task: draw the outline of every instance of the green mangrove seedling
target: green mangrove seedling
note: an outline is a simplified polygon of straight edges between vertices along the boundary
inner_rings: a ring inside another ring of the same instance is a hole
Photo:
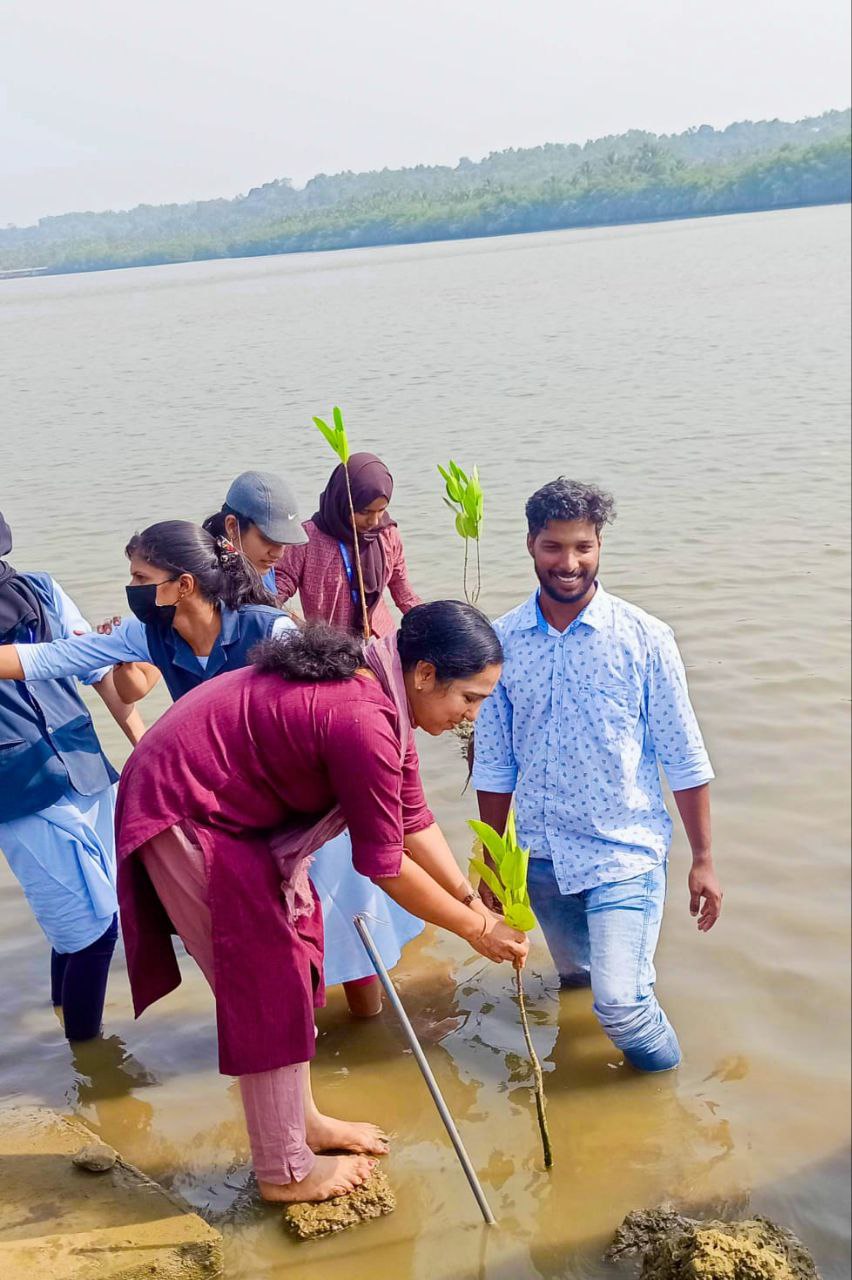
[[[456,531],[464,541],[464,560],[463,583],[465,597],[470,604],[476,605],[481,591],[480,539],[483,517],[483,494],[476,466],[469,477],[452,459],[446,469],[438,464],[438,469],[445,482],[445,496],[442,500],[454,514]],[[468,586],[469,566],[469,545],[472,540],[475,547],[475,579],[472,586]]]
[[[528,932],[536,927],[537,922],[530,905],[527,883],[529,851],[518,844],[514,814],[510,809],[505,832],[502,836],[488,824],[478,820],[470,820],[469,825],[493,861],[493,868],[486,863],[484,858],[471,858],[470,871],[477,874],[502,905],[504,920],[518,931]],[[542,1070],[532,1042],[526,1011],[521,968],[515,968],[516,990],[524,1036],[533,1072],[537,1115],[542,1141],[545,1168],[550,1169],[553,1163],[552,1149],[547,1119]]]
[[[353,538],[353,549],[362,617],[362,628],[365,641],[370,639],[370,626],[359,550],[358,533],[355,516],[348,466],[350,455],[350,449],[341,411],[336,405],[333,409],[333,427],[321,418],[314,416],[313,421],[343,465]]]

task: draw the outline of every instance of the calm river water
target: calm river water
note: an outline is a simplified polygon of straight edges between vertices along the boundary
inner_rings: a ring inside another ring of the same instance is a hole
[[[51,570],[94,620],[122,609],[127,535],[157,518],[202,517],[218,506],[234,473],[254,465],[289,473],[308,515],[331,461],[309,418],[342,404],[355,445],[380,452],[397,477],[396,507],[414,583],[424,597],[460,594],[461,550],[440,500],[437,461],[478,462],[487,496],[483,604],[497,615],[532,590],[522,522],[525,496],[559,472],[604,483],[617,494],[620,516],[605,540],[604,583],[675,626],[719,780],[714,786],[716,854],[728,897],[719,927],[700,937],[687,913],[685,843],[674,846],[668,910],[658,958],[659,992],[683,1039],[685,1063],[676,1076],[645,1080],[627,1071],[596,1025],[585,993],[560,994],[543,945],[534,946],[528,983],[548,1089],[557,1166],[545,1175],[508,972],[431,933],[407,950],[398,980],[501,1224],[486,1233],[393,1016],[355,1026],[335,996],[321,1017],[315,1083],[321,1105],[345,1115],[381,1121],[397,1135],[388,1167],[400,1201],[395,1216],[310,1248],[284,1240],[274,1211],[228,1212],[249,1174],[236,1087],[216,1073],[212,999],[189,963],[181,990],[134,1023],[121,959],[110,982],[106,1042],[73,1063],[48,1004],[47,949],[5,864],[0,867],[0,1092],[75,1109],[128,1158],[199,1206],[225,1215],[229,1280],[298,1275],[304,1280],[349,1280],[372,1273],[415,1280],[524,1280],[606,1276],[600,1251],[625,1210],[666,1200],[767,1212],[800,1232],[829,1278],[848,1275],[848,649],[849,209],[837,207],[657,225],[24,280],[0,285],[0,358],[3,362],[0,505],[14,526],[18,567]],[[454,742],[422,743],[427,792],[462,861],[467,859],[465,819],[473,813]],[[97,709],[106,744],[118,760],[124,745]]]

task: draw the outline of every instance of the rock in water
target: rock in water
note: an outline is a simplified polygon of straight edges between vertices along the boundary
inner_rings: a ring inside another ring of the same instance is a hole
[[[814,1262],[804,1245],[789,1231],[761,1217],[735,1222],[701,1222],[663,1209],[630,1213],[619,1228],[606,1257],[610,1261],[632,1253],[643,1253],[641,1280],[820,1280]]]
[[[612,1243],[604,1256],[606,1261],[617,1261],[625,1257],[638,1254],[642,1255],[662,1238],[672,1236],[697,1224],[694,1220],[677,1213],[674,1209],[662,1207],[656,1209],[631,1211],[617,1229]]]
[[[390,1213],[397,1207],[394,1195],[384,1172],[374,1172],[368,1181],[354,1191],[320,1203],[301,1203],[286,1206],[283,1215],[285,1226],[301,1240],[315,1239]]]
[[[113,1168],[117,1159],[117,1153],[110,1147],[102,1143],[92,1143],[81,1148],[72,1158],[73,1164],[78,1168],[94,1173],[103,1173]]]

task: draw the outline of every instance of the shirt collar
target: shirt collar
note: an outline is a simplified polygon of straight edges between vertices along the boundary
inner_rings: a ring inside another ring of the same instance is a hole
[[[608,595],[598,580],[595,594],[590,602],[578,616],[572,626],[585,625],[595,630],[602,630],[607,624],[611,615],[611,608]],[[539,630],[546,634],[551,634],[552,630],[541,612],[539,601],[539,591],[535,590],[521,608],[517,626],[519,630]]]

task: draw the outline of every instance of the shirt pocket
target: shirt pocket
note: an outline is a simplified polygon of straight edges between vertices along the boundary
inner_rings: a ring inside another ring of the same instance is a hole
[[[634,684],[611,677],[586,681],[578,681],[575,686],[577,698],[591,729],[608,742],[616,743],[634,735],[641,712],[641,692]]]

